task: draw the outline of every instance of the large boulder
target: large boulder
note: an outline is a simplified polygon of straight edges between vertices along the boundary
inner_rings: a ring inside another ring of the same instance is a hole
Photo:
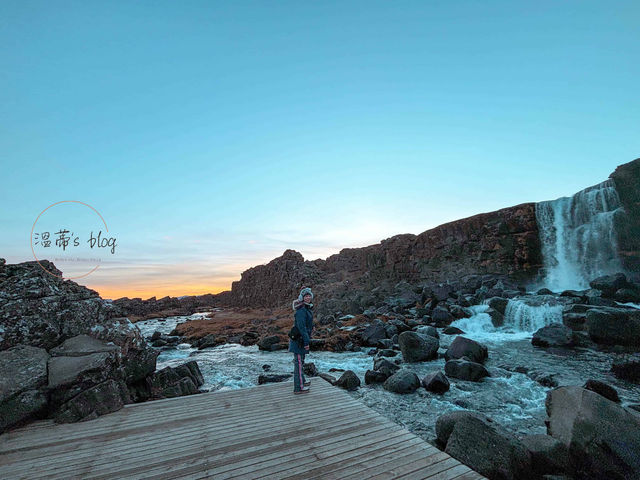
[[[405,369],[402,369],[395,373],[383,383],[383,388],[391,392],[404,394],[407,393],[413,393],[420,385],[420,381],[418,377],[415,373]]]
[[[596,289],[601,291],[603,296],[608,297],[613,297],[617,290],[624,288],[628,286],[627,277],[622,273],[618,273],[614,275],[607,275],[599,277],[591,281],[590,284],[591,288]]]
[[[521,439],[523,444],[531,454],[533,468],[535,473],[542,475],[548,475],[570,473],[571,469],[569,461],[569,453],[567,447],[560,441],[548,435],[540,434],[526,435]]]
[[[520,440],[488,418],[472,412],[464,411],[446,415],[439,418],[436,424],[436,430],[438,437],[438,443],[446,445],[444,451],[469,467],[490,479],[513,480],[525,480],[537,478],[532,470],[532,461],[530,453]]]
[[[565,325],[557,323],[554,323],[543,327],[534,333],[531,341],[532,345],[540,347],[570,347],[574,345],[573,330]]]
[[[384,375],[388,378],[399,370],[401,368],[397,364],[391,361],[384,357],[375,357],[374,360],[374,366],[373,370],[379,372]]]
[[[47,396],[45,390],[47,382],[47,364],[49,356],[45,349],[23,345],[19,345],[4,351],[0,351],[0,433],[7,428],[42,414],[47,404]]]
[[[280,337],[277,335],[271,335],[273,336],[268,336],[261,339],[257,343],[259,350],[268,351],[272,351],[272,347],[280,343]]]
[[[547,426],[548,433],[560,441],[568,448],[573,467],[582,475],[591,478],[631,479],[640,477],[640,416],[594,392],[578,386],[559,387],[549,392],[545,403],[549,420]]]
[[[437,354],[439,346],[439,340],[436,338],[429,335],[424,335],[410,331],[406,331],[399,334],[398,341],[403,358],[405,362],[416,362],[430,360],[437,358]]]
[[[458,359],[463,357],[467,357],[470,360],[477,363],[483,363],[488,357],[488,350],[486,346],[475,341],[462,336],[457,336],[451,344],[445,354],[445,359],[447,360]]]
[[[588,379],[583,388],[593,391],[606,398],[616,403],[620,403],[620,399],[616,389],[609,385],[603,382],[593,379]]]
[[[482,364],[470,361],[465,358],[460,359],[450,360],[445,363],[445,374],[449,377],[476,382],[480,381],[482,378],[490,376],[490,374],[486,368]]]
[[[154,373],[150,379],[150,397],[155,399],[160,398],[168,398],[199,393],[198,387],[203,384],[203,379],[199,367],[195,361],[191,361],[177,367],[166,367]]]
[[[586,315],[586,328],[591,339],[595,342],[601,344],[635,346],[640,346],[640,311],[627,309],[602,307],[601,308],[589,310]]]

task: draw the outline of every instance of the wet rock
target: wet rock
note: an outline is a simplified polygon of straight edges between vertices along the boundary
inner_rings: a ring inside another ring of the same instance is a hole
[[[365,384],[373,384],[382,383],[391,375],[386,375],[386,374],[378,371],[372,370],[367,370],[365,374]]]
[[[150,338],[150,341],[155,341],[161,338],[162,337],[162,333],[160,331],[156,330],[152,335]]]
[[[357,389],[361,384],[359,377],[351,370],[346,370],[341,376],[335,383],[334,385],[344,389],[353,391]]]
[[[534,435],[525,435],[521,441],[531,455],[534,472],[540,475],[551,474],[560,474],[570,472],[569,455],[567,447],[560,441],[548,435],[540,434]]]
[[[199,393],[198,387],[201,386],[202,374],[194,373],[193,363],[197,369],[197,362],[191,361],[186,364],[175,367],[166,367],[154,373],[150,380],[150,398],[168,398]]]
[[[268,336],[261,339],[257,343],[259,350],[268,351],[272,351],[272,346],[280,344],[280,337],[277,335]]]
[[[428,373],[421,381],[422,386],[428,391],[435,393],[442,394],[448,391],[450,387],[450,383],[446,377],[443,373],[439,371]]]
[[[601,308],[589,310],[586,315],[586,327],[590,337],[595,342],[601,344],[635,346],[640,346],[640,311],[617,308],[611,308],[601,307]]]
[[[585,384],[583,388],[590,390],[614,402],[620,403],[620,399],[617,392],[614,388],[607,384],[603,382],[597,380],[589,379]]]
[[[553,295],[553,293],[550,289],[546,288],[541,288],[535,293],[538,295]]]
[[[267,375],[259,375],[258,380],[258,384],[261,385],[267,383],[277,383],[286,381],[293,376],[290,374],[271,374]]]
[[[431,326],[419,326],[415,331],[420,334],[425,335],[426,335],[439,339],[439,335],[437,330],[435,327]],[[453,327],[447,327],[450,328],[455,328]]]
[[[416,362],[430,360],[437,358],[439,343],[438,339],[428,335],[423,335],[410,331],[405,331],[398,336],[398,341],[403,358],[405,362]]]
[[[445,372],[448,377],[456,378],[469,381],[478,382],[483,378],[491,375],[482,364],[466,360],[465,357],[461,359],[450,360],[445,363]]]
[[[398,352],[394,350],[390,349],[382,349],[377,352],[375,356],[380,357],[393,357],[397,356]]]
[[[458,336],[452,342],[445,355],[446,360],[458,359],[464,357],[466,357],[474,362],[483,363],[488,357],[488,350],[486,346],[475,341],[462,336]]]
[[[616,291],[617,291],[628,286],[627,277],[622,273],[618,273],[614,275],[607,275],[599,277],[591,281],[590,284],[591,288],[596,289],[601,291],[603,296],[608,297],[613,297]]]
[[[393,342],[390,340],[392,339],[383,339],[378,341],[377,347],[383,349],[392,349],[393,345]]]
[[[547,426],[548,433],[563,443],[569,450],[572,466],[578,470],[579,474],[588,478],[636,478],[640,468],[640,417],[615,403],[592,391],[576,386],[558,388],[549,392],[545,403],[549,420]]]
[[[613,361],[611,369],[612,373],[618,378],[640,384],[640,355],[634,355],[630,356],[626,356],[619,358],[617,358]]]
[[[439,442],[446,442],[445,452],[476,471],[489,478],[509,480],[524,480],[533,479],[531,455],[525,446],[513,435],[486,417],[470,412],[455,412],[455,416],[450,414],[444,421],[438,420],[436,426]]]
[[[456,335],[462,334],[466,333],[462,330],[456,327],[455,327],[450,326],[443,329],[443,334],[452,335]]]
[[[503,326],[504,322],[504,315],[492,308],[488,308],[485,313],[489,315],[491,318],[492,323],[496,328],[499,327]]]
[[[220,343],[214,334],[209,334],[204,337],[196,342],[194,346],[200,350],[217,346]]]
[[[399,393],[403,394],[408,393],[413,393],[420,385],[420,381],[418,377],[415,373],[408,370],[399,370],[387,379],[383,384],[384,389],[395,393]]]
[[[272,367],[270,366],[272,365],[267,364],[263,364],[262,367],[263,371],[266,371],[264,372],[270,371]]]
[[[627,302],[636,303],[640,303],[640,291],[634,289],[628,288],[624,288],[617,290],[614,296],[615,300],[622,303],[629,303]]]
[[[445,327],[449,325],[454,319],[453,315],[449,311],[443,307],[437,306],[433,311],[431,315],[433,321],[437,327]]]
[[[534,333],[531,341],[532,345],[540,347],[570,347],[574,345],[573,331],[568,327],[562,324],[556,323],[545,326]]]
[[[392,375],[401,368],[396,364],[383,357],[374,358],[374,370],[380,372],[388,377]]]

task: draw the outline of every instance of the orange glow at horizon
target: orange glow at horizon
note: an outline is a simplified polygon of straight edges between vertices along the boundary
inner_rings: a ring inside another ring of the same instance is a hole
[[[137,286],[121,286],[115,287],[108,285],[84,285],[89,288],[98,292],[103,299],[117,299],[122,297],[147,299],[154,296],[158,299],[167,296],[175,297],[200,295],[209,293],[216,294],[226,290],[231,290],[230,281],[229,284],[219,285],[208,285],[186,284],[166,286],[159,286],[155,287],[151,285],[145,287]]]

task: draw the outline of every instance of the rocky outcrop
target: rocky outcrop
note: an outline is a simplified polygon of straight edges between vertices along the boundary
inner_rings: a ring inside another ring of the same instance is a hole
[[[569,347],[574,345],[575,341],[574,342],[573,332],[570,328],[562,324],[555,323],[545,326],[534,333],[531,341],[532,345],[540,347]]]
[[[96,292],[46,272],[36,261],[10,265],[2,261],[0,267],[0,408],[1,413],[0,432],[35,418],[49,417],[61,422],[88,420],[120,408],[125,404],[154,397],[151,389],[146,394],[142,385],[153,381],[158,352],[148,345],[137,327],[126,318],[118,307],[100,297]],[[194,380],[181,367],[176,367],[180,381],[187,375],[196,388],[181,388],[180,393],[197,393],[203,379]],[[51,262],[42,259],[41,264],[50,272],[62,274]]]
[[[586,329],[591,339],[596,343],[612,345],[623,345],[640,347],[640,311],[615,308],[599,307],[601,308],[589,310],[586,314]]]
[[[142,320],[150,318],[181,315],[190,315],[198,311],[209,310],[219,305],[219,301],[214,294],[206,294],[202,295],[174,297],[166,296],[158,299],[154,296],[144,300],[138,297],[134,298],[123,297],[113,300],[112,303],[120,310],[122,315],[127,317],[134,321]]]
[[[398,342],[405,362],[418,362],[436,359],[439,346],[439,340],[429,335],[425,335],[414,332],[407,331],[400,334],[398,338]]]
[[[618,167],[609,177],[614,181],[617,192],[625,211],[615,217],[615,226],[618,239],[619,256],[625,269],[630,272],[640,272],[640,158]]]

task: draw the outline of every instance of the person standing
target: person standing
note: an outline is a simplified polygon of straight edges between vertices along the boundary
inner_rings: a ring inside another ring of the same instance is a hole
[[[304,360],[305,356],[309,351],[310,338],[313,330],[313,306],[312,302],[313,298],[313,293],[309,287],[305,287],[300,292],[298,298],[294,300],[292,305],[295,313],[294,318],[294,324],[300,332],[300,336],[298,340],[290,340],[288,351],[293,353],[294,371],[294,394],[300,394],[310,392],[309,388],[310,382],[306,380],[303,370]]]

